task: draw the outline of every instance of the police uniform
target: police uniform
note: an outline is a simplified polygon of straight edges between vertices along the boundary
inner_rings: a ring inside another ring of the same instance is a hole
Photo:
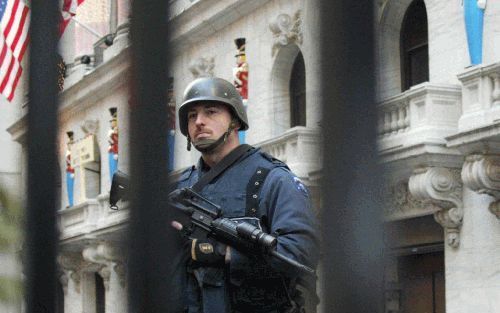
[[[220,206],[224,217],[238,220],[243,219],[261,225],[264,231],[277,237],[278,241],[277,249],[279,253],[311,267],[316,267],[319,249],[316,220],[312,211],[308,192],[302,183],[288,168],[285,164],[252,147],[234,164],[201,190],[201,195]],[[230,263],[211,266],[194,266],[191,260],[182,265],[186,275],[181,285],[184,290],[184,300],[186,312],[193,313],[218,313],[229,312],[256,313],[287,312],[296,297],[294,286],[299,278],[296,270],[277,260],[261,255],[246,256],[232,248]],[[208,169],[204,167],[202,158],[197,166],[186,170],[179,179],[178,188],[193,186]]]

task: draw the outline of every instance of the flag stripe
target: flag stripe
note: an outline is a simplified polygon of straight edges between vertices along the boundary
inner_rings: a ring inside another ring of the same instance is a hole
[[[7,46],[2,44],[2,50],[0,54],[0,66],[1,64],[0,68],[1,70],[1,68],[4,64],[4,59],[6,55],[7,50]]]
[[[23,70],[21,64],[29,42],[29,35],[28,33],[30,20],[29,9],[22,0],[6,0],[7,2],[4,9],[2,18],[0,22],[0,45],[1,49],[0,56],[0,92],[10,101],[13,99],[17,85],[18,86]]]
[[[8,101],[12,101],[13,98],[15,93],[16,88],[23,71],[22,67],[19,66],[16,74],[15,77],[14,81],[12,85],[10,94],[8,97]]]
[[[25,4],[23,0],[3,0],[0,10],[0,83],[0,93],[6,96],[9,101],[13,99],[15,91],[23,71],[21,63],[25,54],[30,40],[28,30],[29,30],[30,18],[29,9]],[[77,7],[85,1],[83,0],[64,0],[61,12],[61,18],[59,27],[61,36],[71,19],[76,13]]]
[[[19,26],[15,35],[11,48],[14,53],[14,55],[18,56],[19,54],[16,55],[16,47],[24,31],[24,26],[27,18],[28,12],[28,8],[26,7],[25,6],[22,12],[21,19],[19,22]]]
[[[16,62],[16,60],[12,58],[10,58],[9,66],[7,70],[4,78],[0,86],[0,92],[2,92],[2,94],[7,86],[7,84],[11,78],[10,74],[14,65]]]
[[[14,5],[10,12],[8,12],[7,10],[8,15],[10,13],[10,17],[8,20],[7,26],[4,29],[4,35],[5,39],[7,39],[15,19],[17,9],[19,2],[19,0],[15,0],[14,3]]]
[[[19,60],[22,60],[23,58],[29,43],[29,37],[26,31],[26,36],[24,37],[26,37],[22,46],[21,45],[21,49],[19,55]]]

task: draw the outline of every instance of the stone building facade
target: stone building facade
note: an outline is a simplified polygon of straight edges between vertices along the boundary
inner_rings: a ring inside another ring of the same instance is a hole
[[[468,1],[412,0],[376,0],[375,5],[377,96],[376,105],[379,109],[379,150],[381,162],[385,169],[387,202],[384,209],[387,249],[385,284],[386,312],[496,312],[500,306],[500,130],[500,43],[495,39],[500,31],[500,4],[495,1],[477,1],[483,8],[482,63],[471,65],[463,12]],[[194,77],[212,75],[232,81],[236,49],[234,39],[245,38],[249,72],[247,109],[250,125],[245,137],[247,142],[260,147],[287,163],[312,191],[316,205],[320,203],[318,189],[321,179],[320,135],[321,129],[321,105],[318,100],[318,46],[321,40],[316,1],[296,0],[194,0],[171,0],[170,18],[173,31],[170,45],[173,51],[169,91],[171,105],[180,106],[183,90]],[[111,171],[108,161],[111,108],[116,108],[119,137],[118,168],[128,173],[128,98],[127,72],[129,68],[128,6],[125,0],[115,0],[104,20],[114,38],[112,46],[106,44],[106,34],[96,39],[92,47],[74,48],[79,34],[72,25],[63,39],[62,55],[68,65],[65,87],[61,93],[59,149],[61,162],[60,247],[60,312],[125,312],[127,283],[125,277],[126,259],[122,244],[128,217],[127,209],[112,211],[108,206]],[[187,152],[185,138],[173,128],[174,173],[196,162],[198,152]],[[86,150],[70,149],[74,171],[73,205],[69,205],[65,156],[67,151],[68,131],[74,132],[74,146]],[[21,144],[14,149],[25,146],[26,120],[21,109],[21,115],[7,126],[11,139]],[[24,166],[17,172],[24,177]]]

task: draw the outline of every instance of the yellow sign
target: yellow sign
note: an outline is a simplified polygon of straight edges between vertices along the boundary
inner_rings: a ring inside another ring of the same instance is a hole
[[[74,168],[90,162],[96,161],[95,140],[94,135],[90,135],[74,143],[71,147],[71,166]]]

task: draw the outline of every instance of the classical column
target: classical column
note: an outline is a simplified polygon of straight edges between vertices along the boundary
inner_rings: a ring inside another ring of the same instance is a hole
[[[322,71],[320,63],[320,51],[319,46],[321,42],[321,35],[319,21],[319,9],[318,0],[304,2],[303,22],[301,26],[303,34],[303,43],[302,47],[304,59],[306,66],[306,127],[318,127],[321,120],[321,108],[322,102],[320,98],[321,93],[320,93],[319,89],[321,85],[319,81],[320,78],[318,74]]]
[[[82,253],[85,260],[98,265],[97,273],[102,277],[105,289],[105,311],[108,313],[119,313],[127,311],[127,301],[124,260],[124,254],[121,249],[109,243],[102,242],[93,244],[85,248]]]
[[[118,2],[116,4],[117,14],[116,18],[117,20],[117,26],[115,36],[113,40],[113,44],[111,46],[104,50],[103,55],[104,62],[114,57],[127,47],[129,46],[129,42],[130,14],[130,0],[114,0]]]
[[[118,4],[118,26],[115,41],[119,41],[125,39],[128,45],[129,22],[130,16],[130,0],[117,0]]]
[[[64,295],[64,313],[83,313],[84,307],[81,284],[82,275],[82,271],[85,266],[85,262],[78,253],[66,252],[62,252],[58,257],[58,263],[60,267],[60,275],[59,279],[63,287]]]
[[[479,312],[492,313],[496,312],[500,306],[500,262],[498,258],[500,251],[500,222],[498,218],[500,194],[500,155],[486,155],[476,154],[467,156],[462,169],[462,179],[465,187],[463,196],[464,206],[464,221],[461,234],[461,245],[459,249],[449,252],[446,256],[446,285],[446,300],[448,312]]]
[[[418,200],[422,201],[429,206],[433,207],[435,220],[444,228],[447,246],[454,248],[458,248],[460,241],[460,233],[463,216],[462,189],[462,185],[460,181],[460,175],[459,171],[455,169],[430,167],[415,170],[413,175],[409,178],[409,189],[412,195]]]

